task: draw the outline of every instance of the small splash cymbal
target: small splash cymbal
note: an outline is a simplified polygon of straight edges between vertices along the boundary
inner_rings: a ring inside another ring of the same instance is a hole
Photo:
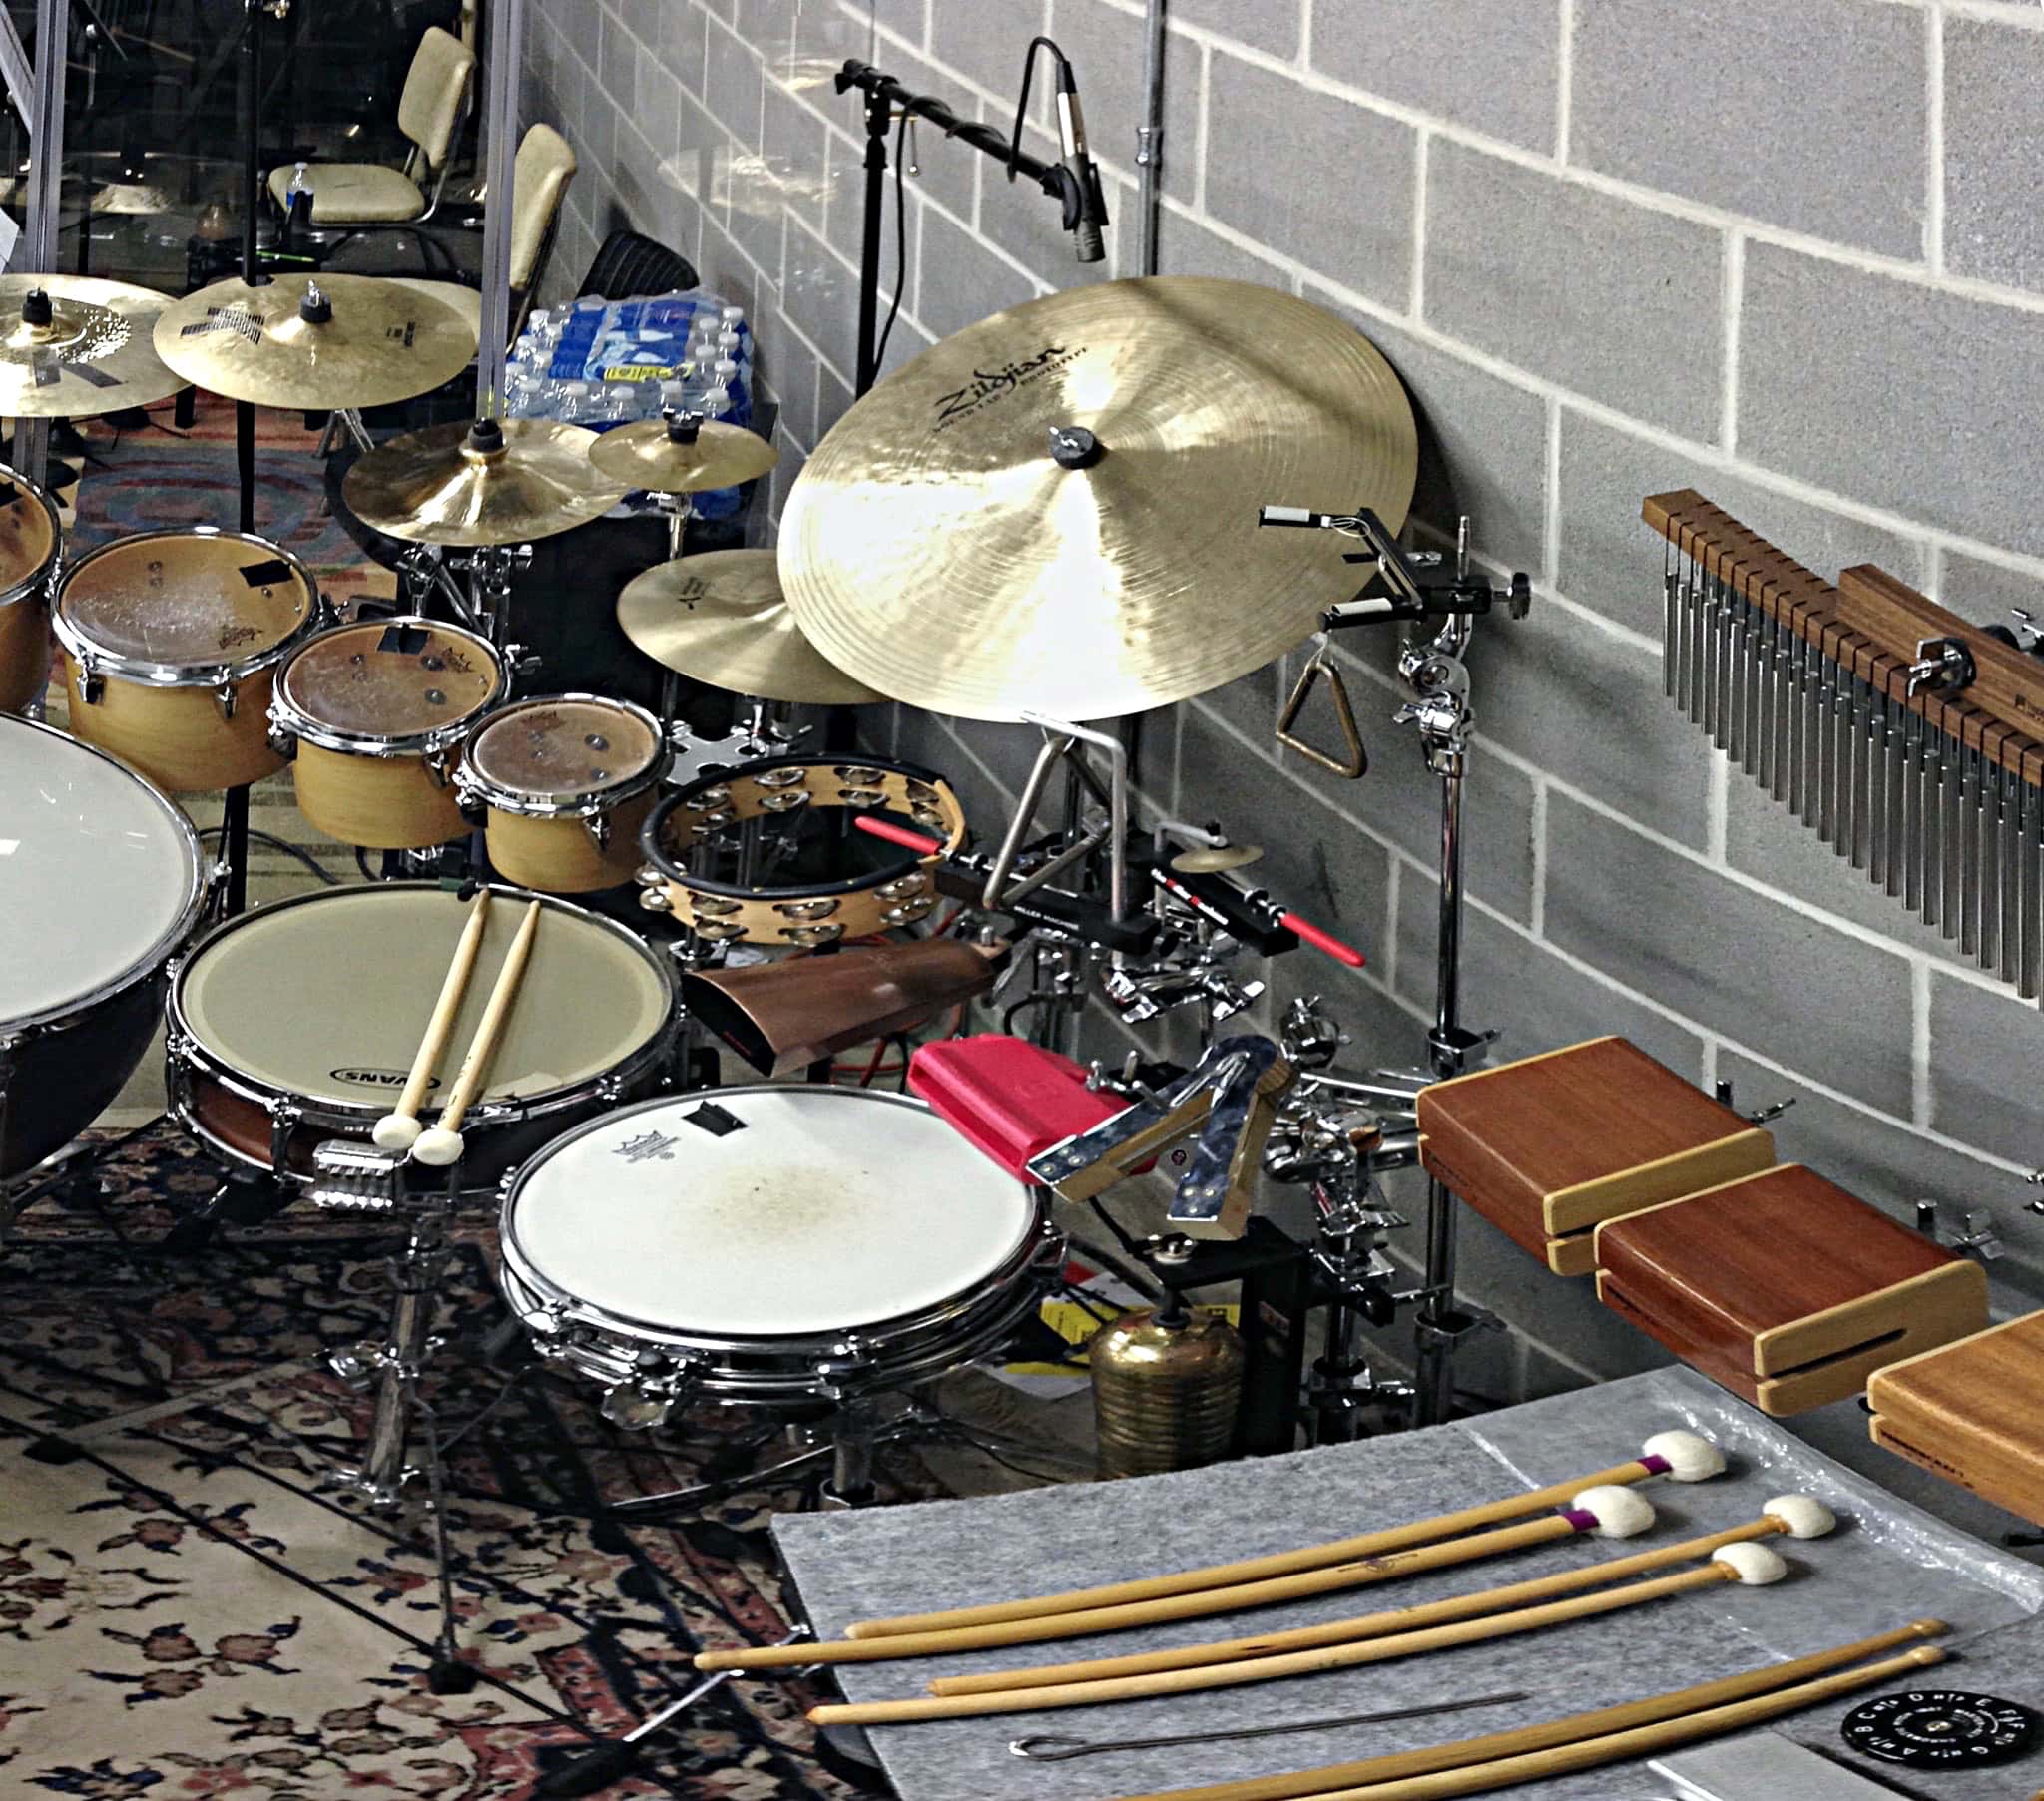
[[[1181,851],[1171,859],[1170,867],[1179,873],[1191,874],[1224,872],[1256,863],[1266,854],[1258,845],[1201,846]]]
[[[784,603],[772,550],[707,552],[658,565],[630,583],[619,598],[619,626],[638,649],[664,667],[740,695],[809,704],[863,704],[883,697],[830,664],[812,647]]]
[[[588,455],[595,434],[582,427],[549,421],[512,418],[494,422],[489,429],[457,422],[406,434],[365,453],[346,474],[342,495],[364,524],[403,541],[460,547],[501,546],[549,537],[602,516],[622,499],[625,489],[596,470]]]
[[[153,403],[178,393],[189,383],[164,363],[153,343],[153,324],[171,300],[157,291],[123,282],[53,273],[0,276],[0,416],[81,418]]]
[[[656,418],[603,432],[592,452],[592,460],[602,473],[633,488],[656,493],[688,493],[736,486],[768,473],[778,461],[779,451],[752,430],[708,420],[691,424]]]

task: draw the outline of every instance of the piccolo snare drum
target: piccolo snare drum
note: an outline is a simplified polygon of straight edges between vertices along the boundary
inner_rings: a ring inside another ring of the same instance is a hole
[[[640,860],[639,836],[671,756],[655,715],[635,704],[588,694],[569,694],[517,702],[499,710],[470,735],[456,775],[461,804],[485,817],[489,860],[505,879],[548,893],[581,893],[628,883]]]
[[[1062,1238],[1050,1224],[1047,1192],[1016,1182],[917,1100],[867,1090],[766,1084],[661,1099],[593,1121],[550,1144],[507,1184],[500,1223],[504,1294],[547,1359],[612,1389],[606,1409],[620,1424],[655,1425],[670,1404],[697,1394],[720,1401],[788,1406],[911,1386],[996,1352],[1034,1311],[1061,1258]]]
[[[269,714],[273,739],[294,755],[293,779],[298,807],[312,824],[341,842],[372,848],[423,849],[460,837],[466,829],[451,776],[457,749],[480,717],[502,697],[506,683],[502,663],[487,641],[462,629],[412,616],[344,626],[311,639],[284,665]]]
[[[148,1049],[160,1020],[163,971],[197,923],[202,904],[202,857],[197,837],[182,812],[154,787],[109,755],[45,725],[0,715],[0,915],[13,948],[0,959],[0,1179],[18,1173],[59,1149],[111,1104]]]
[[[65,654],[71,731],[115,753],[171,793],[216,790],[252,783],[282,766],[267,737],[266,715],[277,668],[320,624],[320,597],[311,575],[286,550],[258,537],[200,528],[125,536],[90,552],[65,571],[57,586],[53,627]]]
[[[61,551],[61,530],[57,508],[45,491],[12,469],[0,464],[0,712],[18,711],[39,695],[48,675],[51,662],[49,592]]]
[[[313,1146],[332,1136],[365,1140],[401,1090],[470,909],[456,893],[431,883],[398,882],[315,891],[258,908],[214,930],[194,948],[173,983],[168,1010],[168,1076],[173,1108],[195,1134],[230,1159],[300,1179],[309,1175]],[[670,962],[623,927],[564,901],[547,897],[521,989],[490,1068],[488,1086],[463,1123],[470,1148],[463,1179],[482,1186],[562,1130],[590,1115],[650,1092],[666,1074],[677,999]],[[448,1043],[469,1044],[514,934],[493,929],[486,937]],[[506,915],[535,896],[503,888],[495,910]],[[453,1070],[442,1068],[429,1094],[452,1083]]]
[[[914,924],[936,905],[934,866],[963,846],[967,828],[958,798],[940,776],[919,766],[894,761],[781,756],[741,765],[680,787],[656,807],[641,838],[648,862],[638,874],[649,910],[670,912],[706,939],[812,947]],[[882,815],[943,841],[942,850],[926,855],[902,854],[849,827],[858,812]],[[821,829],[802,832],[808,818],[817,818]]]

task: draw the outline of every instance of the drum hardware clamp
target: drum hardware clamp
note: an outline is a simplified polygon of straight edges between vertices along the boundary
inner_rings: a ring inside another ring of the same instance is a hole
[[[1986,1208],[1968,1208],[1961,1215],[1956,1229],[1942,1229],[1939,1222],[1941,1203],[1934,1199],[1920,1199],[1915,1202],[1915,1229],[1934,1242],[1985,1262],[1999,1259],[2006,1251],[1992,1212]]]

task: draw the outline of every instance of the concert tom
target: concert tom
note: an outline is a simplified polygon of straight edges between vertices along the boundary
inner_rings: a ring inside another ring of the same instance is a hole
[[[485,818],[489,863],[508,880],[548,893],[580,893],[628,883],[640,859],[639,836],[671,757],[659,720],[643,706],[591,694],[573,693],[524,701],[503,707],[471,734],[463,750],[455,779],[462,806]]]
[[[57,507],[46,492],[13,469],[0,464],[0,712],[19,711],[40,694],[50,667],[49,589],[61,552],[61,529]]]
[[[706,939],[813,947],[915,924],[936,905],[935,866],[964,846],[967,825],[956,794],[940,776],[918,765],[869,757],[826,758],[788,755],[752,762],[698,779],[674,791],[654,809],[640,840],[649,862],[637,875],[648,910],[671,912]],[[929,854],[903,854],[848,826],[855,813],[879,814],[943,842]],[[821,829],[803,830],[812,818]]]
[[[411,616],[340,627],[311,638],[292,655],[279,675],[268,715],[272,741],[294,749],[293,777],[298,807],[313,825],[342,842],[371,848],[423,849],[453,840],[466,830],[452,776],[454,755],[479,718],[501,699],[507,683],[502,662],[485,639],[460,628]]]
[[[282,547],[253,535],[196,528],[130,535],[91,551],[66,570],[56,588],[54,631],[65,653],[71,732],[118,755],[170,793],[216,790],[252,783],[281,767],[281,758],[268,742],[265,723],[276,670],[321,624],[321,601],[311,574]]]

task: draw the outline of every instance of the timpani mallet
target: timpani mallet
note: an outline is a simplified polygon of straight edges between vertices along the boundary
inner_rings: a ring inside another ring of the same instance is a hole
[[[1676,1429],[1647,1438],[1639,1456],[1619,1466],[1411,1524],[1291,1552],[1015,1600],[854,1622],[846,1628],[846,1638],[861,1639],[995,1623],[1087,1610],[1278,1576],[1434,1543],[1469,1531],[1566,1505],[1573,1495],[1587,1488],[1638,1484],[1659,1476],[1687,1484],[1721,1475],[1727,1464],[1715,1445],[1694,1432]]]
[[[491,1061],[519,989],[529,959],[543,904],[537,900],[530,903],[508,952],[453,1087],[435,1126],[421,1133],[412,1147],[412,1158],[427,1166],[444,1167],[456,1163],[464,1152],[459,1124],[483,1087]]]
[[[430,1018],[421,1039],[404,1088],[394,1111],[378,1120],[372,1130],[372,1142],[379,1148],[391,1151],[410,1150],[423,1130],[417,1118],[436,1068],[447,1047],[485,932],[492,891],[485,885],[475,896]]]

